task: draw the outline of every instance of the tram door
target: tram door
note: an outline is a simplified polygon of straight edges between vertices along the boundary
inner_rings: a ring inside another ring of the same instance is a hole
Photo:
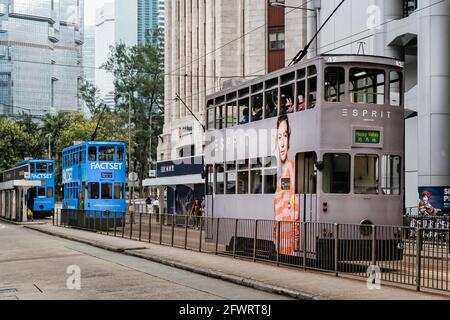
[[[205,186],[205,208],[204,208],[206,212],[205,217],[207,222],[206,227],[206,235],[207,239],[213,239],[214,227],[213,223],[214,219],[209,219],[214,217],[214,200],[213,193],[214,171],[214,165],[206,165]]]
[[[305,152],[296,154],[296,192],[299,196],[299,217],[301,222],[312,222],[317,221],[317,171],[315,165],[317,160],[317,156],[315,152]]]

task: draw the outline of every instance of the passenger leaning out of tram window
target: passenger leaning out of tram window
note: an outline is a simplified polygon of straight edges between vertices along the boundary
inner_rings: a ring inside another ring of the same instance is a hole
[[[245,124],[249,122],[249,111],[248,107],[247,107],[243,109],[243,115],[239,123],[241,124]]]
[[[298,102],[296,111],[298,112],[299,111],[303,111],[305,110],[306,102],[304,97],[301,93],[298,97]]]
[[[293,99],[289,96],[287,96],[283,94],[281,97],[280,114],[285,114],[294,112],[293,111]]]

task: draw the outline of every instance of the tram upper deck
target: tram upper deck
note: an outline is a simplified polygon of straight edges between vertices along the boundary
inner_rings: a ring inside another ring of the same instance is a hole
[[[224,203],[237,203],[232,216],[273,219],[277,204],[273,195],[286,189],[291,189],[292,195],[314,195],[315,211],[328,212],[325,216],[317,213],[308,220],[353,223],[367,218],[379,224],[396,224],[401,217],[403,202],[403,174],[404,133],[403,62],[383,57],[355,55],[322,55],[208,96],[205,163],[208,167],[208,193],[216,196],[213,201],[209,198],[208,213],[217,216],[230,216],[221,209]],[[280,158],[286,158],[290,163],[292,180],[286,181]],[[280,151],[280,139],[277,135],[281,125],[285,127],[287,147]],[[329,203],[333,204],[333,209],[325,208]],[[371,214],[365,214],[369,208],[373,209]],[[352,196],[352,205],[348,201],[348,196]],[[391,216],[388,211],[400,213]],[[349,211],[358,212],[354,214],[344,214]],[[381,201],[382,196],[390,196]]]

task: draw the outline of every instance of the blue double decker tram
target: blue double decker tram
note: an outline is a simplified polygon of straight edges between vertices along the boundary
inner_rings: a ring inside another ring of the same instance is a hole
[[[63,210],[70,211],[69,218],[71,224],[75,223],[80,226],[87,222],[85,220],[93,218],[97,220],[108,221],[108,225],[112,225],[113,219],[118,225],[125,216],[126,204],[126,144],[122,142],[109,142],[105,141],[101,142],[85,142],[64,149],[62,155],[62,181],[64,194],[62,204]]]
[[[50,217],[54,214],[55,202],[55,176],[54,172],[55,164],[53,160],[26,160],[17,164],[18,167],[29,165],[30,173],[30,180],[34,180],[41,181],[41,186],[34,188],[28,190],[27,201],[29,208],[33,213],[33,218],[45,218]]]

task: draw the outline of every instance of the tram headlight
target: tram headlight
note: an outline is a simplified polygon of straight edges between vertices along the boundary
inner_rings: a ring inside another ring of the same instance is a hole
[[[323,202],[323,211],[324,213],[328,212],[328,203],[327,202]]]

